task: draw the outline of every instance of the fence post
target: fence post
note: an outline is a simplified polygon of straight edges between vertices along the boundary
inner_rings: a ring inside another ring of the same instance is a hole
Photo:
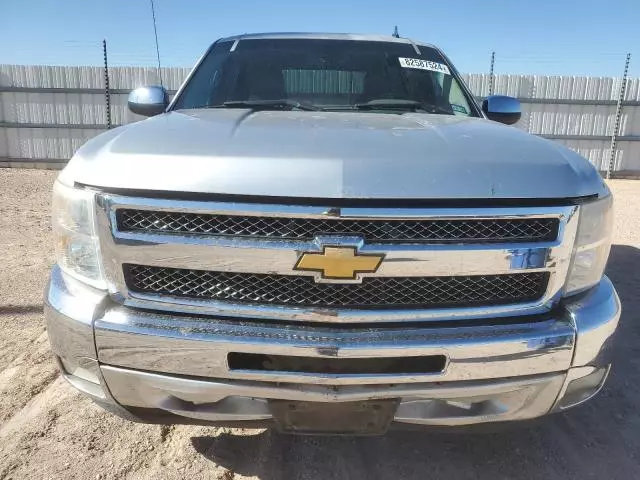
[[[104,67],[105,91],[106,113],[106,119],[107,129],[111,129],[111,122],[110,99],[110,89],[109,82],[108,67],[107,48],[106,39],[103,39],[103,45]]]
[[[491,55],[490,71],[489,86],[489,96],[493,95],[494,83],[494,71],[495,55],[495,51],[493,51]]]
[[[618,100],[616,108],[615,123],[611,138],[610,157],[609,164],[607,170],[606,178],[610,180],[612,171],[614,167],[616,155],[617,138],[620,133],[620,127],[623,104],[625,99],[626,87],[631,54],[627,53],[623,76]]]

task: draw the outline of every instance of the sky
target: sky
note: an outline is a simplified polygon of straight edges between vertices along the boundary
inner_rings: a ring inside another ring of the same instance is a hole
[[[154,0],[162,66],[192,66],[209,45],[218,38],[243,33],[282,31],[340,32],[390,34],[397,24],[400,35],[440,46],[462,73],[483,73],[489,71],[491,52],[495,51],[495,73],[621,76],[627,53],[631,53],[630,76],[640,76],[640,0],[510,0],[260,0]],[[107,40],[110,65],[155,65],[156,59],[150,0],[0,0],[0,64],[103,65],[102,40]]]

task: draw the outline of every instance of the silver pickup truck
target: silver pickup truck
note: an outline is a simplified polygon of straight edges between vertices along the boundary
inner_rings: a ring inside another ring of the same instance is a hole
[[[435,46],[396,37],[325,34],[260,34],[219,39],[209,48],[171,102],[162,86],[144,87],[130,94],[129,109],[152,118],[105,132],[83,145],[56,180],[53,195],[53,226],[57,255],[45,296],[47,326],[52,348],[66,380],[110,411],[134,421],[276,428],[290,433],[381,434],[391,425],[461,426],[532,419],[582,403],[600,391],[610,369],[610,344],[620,316],[620,302],[605,272],[612,232],[612,197],[597,171],[575,152],[510,126],[521,117],[517,99],[493,95],[478,105],[446,56]]]

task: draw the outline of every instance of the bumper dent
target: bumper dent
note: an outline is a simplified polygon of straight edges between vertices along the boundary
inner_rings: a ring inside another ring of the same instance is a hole
[[[52,270],[48,284],[45,290],[44,301],[45,318],[49,339],[53,352],[62,358],[84,357],[96,360],[97,356],[93,333],[93,320],[102,314],[102,307],[108,300],[107,294],[82,283],[63,273],[57,265]]]
[[[103,374],[117,400],[127,405],[164,410],[180,416],[214,422],[229,422],[271,419],[268,399],[316,402],[352,402],[399,398],[400,402],[394,418],[395,422],[436,425],[458,425],[497,421],[530,419],[543,415],[551,408],[564,381],[565,374],[552,374],[516,379],[473,382],[423,383],[400,385],[355,385],[335,387],[319,385],[277,385],[265,382],[238,382],[201,380],[136,371],[103,365]]]
[[[52,350],[68,365],[95,363],[99,385],[65,372],[69,383],[125,418],[129,409],[151,409],[174,415],[177,424],[180,418],[215,423],[271,420],[268,399],[317,402],[341,402],[399,398],[395,422],[440,425],[458,425],[534,418],[564,408],[563,396],[589,384],[588,375],[609,366],[611,342],[620,314],[620,303],[611,283],[607,278],[589,292],[564,304],[551,318],[537,322],[487,326],[424,326],[408,324],[380,328],[312,326],[145,312],[114,304],[105,293],[68,278],[55,266],[46,293],[46,319]],[[407,355],[445,355],[447,362],[444,372],[433,374],[310,374],[274,371],[230,370],[227,364],[227,355],[232,352],[314,357],[368,358]],[[584,391],[585,400],[593,396]]]
[[[206,320],[135,311],[119,307],[108,312],[95,323],[95,335],[99,361],[104,364],[161,373],[209,378],[338,385],[353,384],[410,383],[421,381],[457,381],[532,375],[566,370],[571,366],[574,332],[570,322],[564,320],[505,326],[483,327],[436,328],[405,326],[371,329],[336,329],[319,327],[281,326],[210,318]],[[227,362],[228,354],[234,352],[322,358],[378,358],[404,356],[444,355],[447,360],[446,368],[439,374],[383,374],[351,375],[296,373],[281,371],[231,370]]]
[[[605,367],[611,363],[611,351],[613,343],[613,337],[617,327],[621,313],[621,306],[619,298],[611,282],[607,277],[603,277],[602,281],[595,287],[575,301],[566,303],[565,308],[568,312],[574,324],[576,333],[576,342],[572,366],[576,367],[585,366]]]

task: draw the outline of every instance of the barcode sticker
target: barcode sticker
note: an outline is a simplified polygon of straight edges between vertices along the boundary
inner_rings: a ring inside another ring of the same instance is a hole
[[[431,61],[420,59],[399,57],[399,61],[401,66],[405,68],[412,68],[433,71],[442,73],[450,75],[450,71],[446,65],[439,63]]]

